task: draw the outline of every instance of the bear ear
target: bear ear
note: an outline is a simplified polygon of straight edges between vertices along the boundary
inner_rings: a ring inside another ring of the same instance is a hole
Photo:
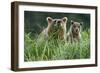
[[[81,27],[83,24],[83,22],[80,22]]]
[[[67,17],[63,17],[62,20],[65,22],[67,22],[68,18]]]
[[[74,24],[74,22],[75,21],[71,20],[71,24]]]
[[[54,20],[50,17],[47,17],[47,21],[50,23]]]

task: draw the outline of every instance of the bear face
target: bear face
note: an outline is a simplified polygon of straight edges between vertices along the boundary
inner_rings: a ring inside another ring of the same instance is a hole
[[[50,36],[54,36],[51,38],[57,38],[64,39],[64,37],[66,30],[67,17],[65,17],[61,19],[54,19],[50,17],[47,17],[48,27],[47,26],[48,30],[47,28],[48,32],[49,37]]]
[[[80,22],[77,22],[71,21],[72,27],[72,33],[78,35],[79,34],[81,30],[81,25],[84,23]]]
[[[67,21],[67,17],[65,17],[61,19],[52,19],[51,17],[47,17],[48,26],[49,26],[55,31],[59,30],[59,29],[64,27],[65,26]]]
[[[71,19],[71,25],[68,33],[67,34],[67,41],[72,43],[73,42],[79,42],[81,38],[81,31],[83,23],[84,22],[80,22],[72,21]]]

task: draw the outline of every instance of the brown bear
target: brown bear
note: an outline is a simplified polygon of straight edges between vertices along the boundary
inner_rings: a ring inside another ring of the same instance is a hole
[[[79,42],[81,38],[81,24],[82,26],[83,22],[78,22],[71,20],[71,26],[68,33],[67,34],[67,40],[70,42]]]
[[[66,40],[66,29],[67,19],[68,21],[67,17],[63,17],[62,19],[54,19],[50,17],[47,17],[47,21],[48,25],[47,28],[44,29],[41,34],[43,35],[43,37],[47,38],[51,38],[63,40]]]

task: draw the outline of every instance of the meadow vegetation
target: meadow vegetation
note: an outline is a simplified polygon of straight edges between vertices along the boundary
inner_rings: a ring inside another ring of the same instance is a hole
[[[90,36],[89,29],[88,31],[84,31],[81,33],[82,37],[80,42],[78,43],[72,43],[65,41],[67,42],[62,41],[58,39],[51,39],[45,40],[41,37],[35,38],[37,37],[31,37],[30,34],[32,33],[25,33],[24,40],[25,40],[24,43],[24,49],[25,47],[24,52],[24,60],[27,61],[35,61],[50,60],[64,60],[79,59],[85,59],[90,57]]]

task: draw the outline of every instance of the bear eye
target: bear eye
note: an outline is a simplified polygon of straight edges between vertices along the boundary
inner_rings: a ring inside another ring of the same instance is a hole
[[[56,20],[54,20],[54,23],[56,23]]]
[[[72,26],[75,28],[76,26],[77,25]]]
[[[77,27],[80,28],[80,26]]]
[[[60,21],[56,22],[59,24],[62,22]]]

